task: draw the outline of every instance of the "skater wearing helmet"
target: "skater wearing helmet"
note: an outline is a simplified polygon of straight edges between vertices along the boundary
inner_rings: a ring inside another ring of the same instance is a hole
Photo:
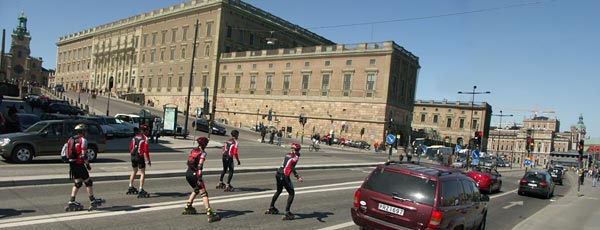
[[[220,184],[215,188],[220,189],[224,189],[224,191],[234,191],[234,189],[231,185],[231,181],[234,173],[234,167],[233,158],[237,159],[237,165],[241,165],[238,155],[238,142],[237,140],[239,136],[239,131],[235,130],[232,130],[231,133],[232,138],[228,140],[222,151],[223,153],[222,161],[223,163],[223,169],[220,176]],[[224,184],[223,181],[224,176],[227,171],[229,172],[228,176],[227,185]]]
[[[147,127],[145,124],[141,124],[139,129],[134,128],[136,135],[132,139],[130,143],[130,148],[132,171],[130,175],[129,182],[129,186],[128,190],[125,194],[138,194],[138,198],[146,198],[150,196],[143,188],[144,183],[145,179],[145,172],[146,164],[145,159],[147,159],[148,166],[151,166],[151,163],[148,148],[148,139],[145,134],[147,131]],[[140,177],[139,192],[133,185],[133,183],[138,170],[140,171]]]
[[[212,222],[220,220],[220,218],[216,213],[212,211],[209,202],[208,193],[207,193],[205,185],[202,178],[202,174],[203,164],[205,160],[207,154],[205,150],[209,141],[206,137],[200,137],[196,139],[198,146],[191,151],[188,157],[187,163],[186,180],[194,190],[191,194],[186,205],[184,210],[182,214],[196,214],[196,209],[192,206],[195,198],[199,193],[201,197],[206,210],[206,214],[209,222]]]
[[[82,210],[83,206],[78,202],[76,202],[76,196],[79,189],[85,184],[87,192],[89,196],[90,204],[89,210],[94,210],[104,202],[102,199],[95,199],[93,191],[93,182],[89,175],[88,170],[91,170],[86,151],[87,149],[87,141],[85,137],[87,125],[83,124],[77,124],[74,129],[76,133],[74,136],[70,137],[63,147],[62,155],[64,161],[68,161],[70,168],[70,178],[73,179],[74,185],[72,189],[70,199],[66,208],[65,206],[65,211],[75,211]]]
[[[295,192],[290,176],[293,172],[294,175],[300,183],[303,182],[303,178],[297,174],[295,168],[300,156],[301,146],[296,143],[292,143],[291,147],[292,151],[285,156],[282,167],[277,170],[276,177],[277,190],[273,196],[269,209],[264,214],[278,214],[279,212],[275,207],[275,203],[281,193],[283,188],[285,188],[289,195],[288,197],[284,215],[282,219],[285,220],[290,220],[294,219],[294,215],[290,211],[290,207],[292,203],[294,198]]]

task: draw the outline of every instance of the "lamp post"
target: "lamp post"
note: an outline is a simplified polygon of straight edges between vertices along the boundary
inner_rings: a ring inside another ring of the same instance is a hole
[[[258,118],[259,116],[260,110],[258,107],[256,115],[255,130],[256,131],[258,132]]]
[[[184,139],[187,135],[188,129],[189,109],[190,105],[191,92],[193,85],[194,66],[194,62],[196,51],[196,44],[198,29],[198,25],[199,21],[197,20],[196,19],[194,38],[192,56],[191,65],[190,76],[188,85],[188,89],[186,101],[185,117],[184,126],[184,132],[183,130]],[[210,116],[212,117],[208,123],[208,137],[209,139],[212,132],[211,124],[214,118],[214,116]],[[205,92],[205,101],[207,96]],[[214,115],[214,109],[213,111],[213,115]],[[218,64],[217,67],[218,69]]]
[[[502,127],[502,117],[512,117],[513,115],[511,114],[503,115],[503,111],[501,109],[499,115],[496,114],[492,116],[496,116],[500,118],[499,127],[497,128],[498,132],[497,137],[497,143],[496,156],[498,159],[498,155],[500,150],[500,129],[498,129]]]
[[[472,92],[467,92],[459,91],[458,94],[470,94],[472,95],[471,108],[471,112],[469,134],[470,136],[473,132],[472,133],[473,124],[474,104],[475,95],[478,94],[489,94],[492,92],[488,91],[484,91],[486,92],[480,91],[476,91],[477,87],[478,86],[473,86],[473,88]],[[469,166],[469,157],[467,157],[467,161],[466,170],[468,170]],[[473,151],[472,148],[471,151]]]

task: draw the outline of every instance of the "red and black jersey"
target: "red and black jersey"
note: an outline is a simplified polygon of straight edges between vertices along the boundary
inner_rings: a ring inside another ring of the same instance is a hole
[[[223,155],[226,155],[231,158],[235,157],[236,160],[239,161],[238,152],[238,143],[236,139],[234,138],[232,138],[228,140],[225,146],[223,146],[223,151],[222,149]]]
[[[87,140],[82,136],[76,135],[72,137],[67,141],[68,153],[73,155],[69,159],[75,159],[75,163],[78,164],[84,164],[87,159],[87,153],[86,155],[87,145]]]
[[[278,173],[284,174],[284,175],[289,177],[292,172],[297,179],[298,175],[295,169],[297,162],[298,164],[299,156],[293,152],[290,152],[285,156],[282,167],[278,168]]]
[[[139,134],[135,136],[131,139],[130,146],[130,153],[134,154],[138,154],[132,151],[134,151],[134,150],[138,152],[140,156],[140,157],[144,158],[144,157],[150,161],[150,159],[147,141],[147,137],[143,134]]]
[[[198,170],[202,170],[204,164],[200,164],[200,160],[206,158],[207,153],[203,150],[200,148],[193,148],[188,157],[187,163],[188,169],[189,170],[195,171],[197,176],[199,176]]]

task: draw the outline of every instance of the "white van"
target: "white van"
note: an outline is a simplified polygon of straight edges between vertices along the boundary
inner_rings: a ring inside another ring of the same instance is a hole
[[[130,124],[134,127],[139,128],[141,120],[139,115],[131,114],[116,114],[115,117],[116,118],[126,122]]]
[[[440,158],[439,159],[440,155],[442,158],[442,162],[444,162],[444,165],[449,165],[451,162],[448,160],[452,157],[453,149],[450,147],[448,147],[440,145],[435,145],[433,146],[429,146],[425,154],[428,159],[433,160],[437,162]]]

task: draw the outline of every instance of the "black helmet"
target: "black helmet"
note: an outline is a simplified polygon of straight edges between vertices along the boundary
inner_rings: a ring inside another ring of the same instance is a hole
[[[234,129],[234,130],[231,131],[231,136],[236,137],[240,136],[239,135],[239,131]]]

